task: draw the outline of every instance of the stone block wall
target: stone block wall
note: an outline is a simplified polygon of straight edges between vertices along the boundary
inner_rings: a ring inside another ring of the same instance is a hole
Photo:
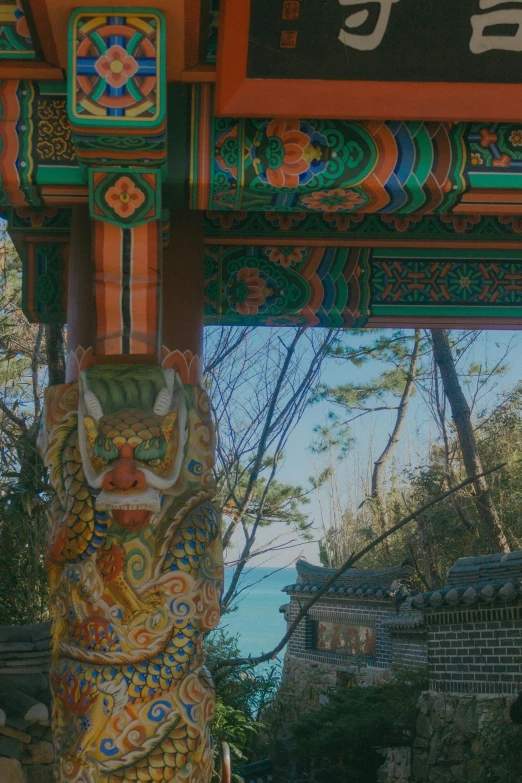
[[[0,783],[53,783],[53,749],[50,722],[51,695],[49,685],[49,674],[51,662],[51,647],[50,622],[35,625],[17,626],[0,626]]]
[[[488,608],[474,607],[424,611],[424,620],[428,635],[428,660],[430,679],[430,689],[435,691],[510,694],[516,693],[521,674],[522,654],[522,605],[505,605]]]
[[[50,728],[35,725],[22,730],[6,727],[0,727],[0,783],[54,783],[53,770],[54,755]]]
[[[378,769],[378,783],[410,783],[411,769],[411,748],[407,747],[400,747],[398,748],[389,748],[385,750],[386,756],[385,764]]]
[[[487,779],[488,773],[495,773],[494,781],[500,773],[497,767],[488,768],[488,753],[478,754],[484,741],[484,733],[494,726],[496,731],[506,732],[516,744],[522,745],[522,727],[513,725],[510,718],[510,707],[515,697],[481,694],[447,694],[430,691],[421,695],[416,735],[412,752],[411,775],[408,783],[470,783],[474,781]],[[496,754],[491,754],[491,764],[497,764],[504,753],[495,741],[492,745],[499,750]]]

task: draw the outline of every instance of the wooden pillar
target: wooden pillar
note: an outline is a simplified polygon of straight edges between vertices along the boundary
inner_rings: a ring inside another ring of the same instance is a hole
[[[94,341],[93,301],[94,297],[94,268],[92,256],[92,223],[87,206],[75,206],[72,211],[71,233],[69,259],[67,312],[67,381],[77,381],[80,367],[85,368],[87,362],[92,365],[92,348]]]
[[[188,210],[179,210],[171,213],[171,223],[173,240],[168,248],[164,251],[162,289],[163,311],[163,366],[175,369],[184,383],[197,384],[201,383],[201,374],[203,346],[204,292],[204,269],[203,214]]]
[[[49,548],[54,651],[51,681],[54,699],[53,727],[61,783],[124,783],[132,781],[191,781],[210,783],[214,764],[209,725],[214,711],[214,688],[204,667],[203,636],[218,624],[222,577],[222,556],[219,515],[212,501],[214,494],[214,435],[209,400],[200,385],[204,294],[202,216],[183,212],[172,214],[172,246],[165,252],[163,318],[161,314],[161,176],[165,161],[165,34],[163,17],[156,10],[80,8],[73,13],[70,29],[71,57],[79,67],[69,70],[69,114],[79,157],[88,175],[90,208],[76,210],[73,222],[68,310],[70,383],[48,388],[40,444],[56,494]],[[147,85],[147,100],[137,100],[127,119],[113,103],[115,83],[127,106]],[[107,90],[100,81],[89,98],[89,73],[106,74]],[[127,73],[139,74],[126,95]]]

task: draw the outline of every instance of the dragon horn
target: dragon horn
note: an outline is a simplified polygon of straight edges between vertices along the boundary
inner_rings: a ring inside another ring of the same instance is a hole
[[[84,399],[87,411],[97,423],[102,417],[103,415],[103,410],[100,402],[96,395],[91,390],[85,392]]]
[[[88,389],[85,372],[80,373],[80,381],[83,392],[83,398],[87,412],[93,419],[97,422],[103,417],[103,409],[100,401],[94,392]]]
[[[175,374],[173,370],[169,369],[163,371],[167,387],[160,390],[157,396],[154,404],[153,413],[159,416],[165,416],[169,411],[172,403],[174,386]]]

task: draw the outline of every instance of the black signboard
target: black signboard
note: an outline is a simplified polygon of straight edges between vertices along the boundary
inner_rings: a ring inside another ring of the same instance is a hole
[[[218,115],[237,117],[307,117],[355,120],[431,120],[435,121],[522,122],[522,82],[519,75],[522,62],[522,0],[221,0],[220,41],[218,50],[215,110]]]
[[[522,61],[522,0],[250,0],[250,19],[246,76],[251,79],[350,80],[400,82],[519,83]]]

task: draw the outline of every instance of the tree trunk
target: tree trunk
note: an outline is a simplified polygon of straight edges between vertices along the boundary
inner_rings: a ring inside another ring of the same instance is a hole
[[[424,572],[424,576],[428,590],[433,590],[435,586],[436,582],[435,574],[433,564],[431,538],[428,534],[422,517],[417,518],[417,528],[422,555]]]
[[[434,356],[434,381],[435,401],[437,413],[443,438],[446,470],[448,487],[451,488],[457,483],[452,463],[452,457],[450,451],[450,442],[447,431],[445,411],[441,403],[439,391],[439,375],[437,363]],[[458,493],[452,496],[452,501],[457,514],[468,531],[472,533],[476,532],[473,523],[469,518],[461,498]]]
[[[414,346],[410,359],[410,363],[401,400],[397,412],[394,428],[383,451],[374,464],[374,468],[372,476],[371,493],[372,498],[375,502],[380,533],[384,532],[389,526],[389,520],[383,488],[383,479],[385,468],[399,441],[406,416],[408,404],[414,387],[417,370],[418,357],[421,340],[421,331],[416,328]],[[387,555],[389,552],[389,544],[387,539],[382,543]]]
[[[65,360],[63,326],[50,323],[45,325],[45,332],[46,350],[49,380],[49,385],[56,385],[65,383]]]
[[[432,328],[431,332],[433,343],[434,357],[440,371],[444,391],[449,402],[458,436],[466,472],[468,477],[480,474],[483,470],[472,426],[470,409],[460,384],[446,331]],[[509,552],[510,548],[485,478],[483,477],[474,482],[477,509],[491,548],[495,552]]]

